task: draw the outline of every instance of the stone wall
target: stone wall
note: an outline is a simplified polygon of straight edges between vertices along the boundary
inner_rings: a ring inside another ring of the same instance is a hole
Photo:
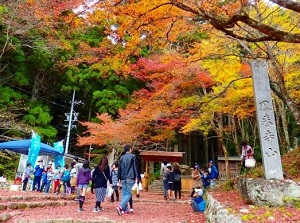
[[[300,204],[300,185],[299,185],[293,181],[289,180],[268,180],[261,178],[256,179],[252,178],[241,178],[238,182],[238,186],[244,199],[250,203],[260,206],[264,206],[264,205],[276,207],[283,206],[295,206]]]
[[[229,212],[226,208],[225,206],[221,205],[221,203],[213,198],[208,192],[205,196],[206,203],[207,203],[205,212],[206,222],[211,223],[242,223],[242,219],[240,217],[230,213]]]

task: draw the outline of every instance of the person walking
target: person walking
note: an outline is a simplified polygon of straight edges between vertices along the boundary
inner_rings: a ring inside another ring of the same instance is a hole
[[[107,188],[107,182],[108,180],[112,187],[112,181],[110,173],[110,168],[108,164],[108,160],[107,156],[103,156],[98,165],[95,168],[92,174],[92,182],[91,193],[94,193],[94,189],[96,198],[95,206],[93,211],[96,212],[102,211],[101,202],[104,202],[105,197]]]
[[[87,160],[85,160],[82,166],[83,167],[79,169],[76,179],[76,187],[80,190],[79,203],[79,211],[83,211],[83,206],[85,199],[86,193],[89,183],[89,182],[92,178],[91,177],[91,170],[89,166],[89,161]]]
[[[164,160],[161,167],[160,174],[162,176],[163,186],[163,191],[164,199],[167,200],[168,196],[167,192],[168,188],[168,185],[166,177],[167,172],[167,168],[168,162],[167,160]]]
[[[166,176],[168,184],[167,190],[168,194],[168,201],[173,200],[175,200],[174,189],[174,174],[172,170],[172,167],[171,166],[167,166],[167,174]]]
[[[132,146],[130,145],[125,145],[124,150],[125,154],[121,156],[119,162],[118,175],[120,182],[121,180],[122,188],[122,198],[120,203],[116,210],[119,215],[121,215],[127,212],[127,206],[129,201],[132,196],[131,190],[134,184],[137,183],[138,179],[137,180],[138,174],[137,161],[136,157],[132,152]]]
[[[142,188],[141,184],[142,186],[142,180],[141,175],[138,167],[137,185],[136,196],[138,198],[140,198],[140,191]],[[141,186],[141,189],[140,187]]]
[[[79,159],[80,158],[76,157],[74,158],[72,164],[73,162],[73,167],[75,168],[76,176],[72,176],[75,178],[77,177],[79,169],[81,168],[83,164],[81,163],[79,163]],[[73,200],[78,201],[80,196],[80,191],[77,187],[76,192],[76,198]],[[74,179],[75,182],[78,180]]]
[[[111,196],[111,202],[114,202],[115,201],[114,196],[115,193],[116,197],[116,201],[119,201],[119,195],[118,188],[119,190],[118,181],[119,183],[118,174],[118,163],[117,161],[113,163],[112,167],[111,174],[113,189],[114,192],[113,193]]]
[[[23,182],[22,191],[26,191],[28,180],[32,177],[33,173],[33,169],[31,165],[31,163],[27,163],[26,168],[24,172],[24,178]]]
[[[178,199],[181,199],[181,188],[182,190],[181,181],[181,172],[180,167],[176,162],[173,167],[174,179],[173,187],[174,187],[175,198],[177,201],[177,193],[178,195]]]

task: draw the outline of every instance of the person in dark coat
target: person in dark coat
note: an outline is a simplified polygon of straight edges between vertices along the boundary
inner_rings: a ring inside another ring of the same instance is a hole
[[[176,162],[176,164],[174,164],[173,168],[174,180],[173,184],[175,196],[175,199],[177,199],[177,193],[178,195],[178,199],[181,199],[181,192],[182,188],[181,177],[181,171],[179,166]]]
[[[39,160],[37,165],[36,166],[34,170],[34,175],[32,191],[39,191],[41,182],[41,180],[44,170],[43,160]]]
[[[107,187],[107,181],[109,181],[111,188],[112,186],[111,171],[109,166],[108,164],[108,160],[107,156],[104,156],[100,161],[98,165],[95,168],[92,175],[92,186],[91,191],[93,194],[95,189],[96,202],[94,208],[94,212],[97,212],[102,211],[101,202],[103,202],[105,198]]]
[[[119,215],[121,215],[128,212],[128,206],[127,208],[128,203],[132,196],[132,194],[131,190],[134,184],[137,183],[138,179],[138,169],[136,156],[132,153],[132,146],[127,144],[124,148],[124,155],[122,155],[119,161],[118,176],[119,180],[121,181],[122,187],[122,198],[120,203],[116,210]]]

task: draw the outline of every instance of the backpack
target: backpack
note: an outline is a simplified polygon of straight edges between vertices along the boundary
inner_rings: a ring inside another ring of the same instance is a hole
[[[65,182],[70,180],[70,171],[69,170],[65,170],[63,173],[63,175],[61,179],[61,180]]]
[[[174,182],[180,182],[181,178],[179,174],[178,173],[174,173]]]

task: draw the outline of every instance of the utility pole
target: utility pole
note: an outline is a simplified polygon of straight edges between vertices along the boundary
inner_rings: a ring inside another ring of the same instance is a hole
[[[77,117],[78,117],[78,113],[74,112],[74,106],[75,104],[79,104],[82,102],[80,101],[75,101],[75,91],[74,89],[71,105],[71,109],[70,113],[65,113],[66,117],[67,117],[68,125],[67,135],[66,140],[65,149],[65,153],[68,154],[69,150],[70,133],[71,129],[74,127],[76,127],[76,125],[72,125],[73,122],[78,120]]]
[[[91,144],[89,148],[89,152],[88,161],[90,162],[91,155],[91,151],[93,148],[92,149]]]

